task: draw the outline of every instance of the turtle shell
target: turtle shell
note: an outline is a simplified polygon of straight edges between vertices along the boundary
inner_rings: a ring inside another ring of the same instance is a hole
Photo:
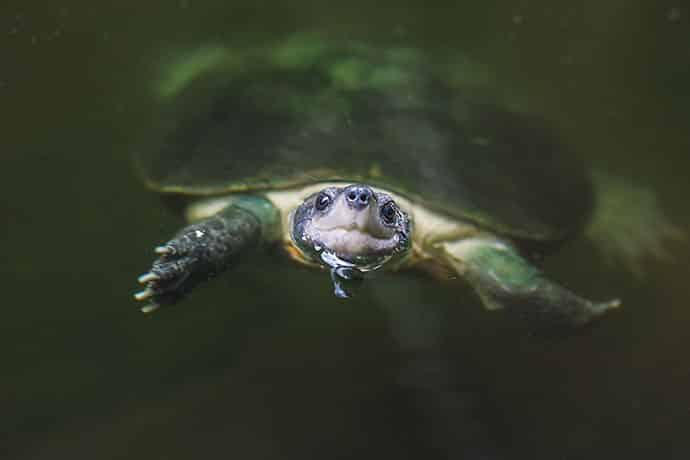
[[[418,50],[402,47],[371,46],[356,42],[303,41],[247,50],[215,49],[215,57],[194,71],[181,72],[188,76],[173,89],[169,84],[162,93],[169,98],[166,118],[154,148],[142,149],[136,159],[147,184],[157,191],[189,195],[209,195],[286,188],[322,181],[364,182],[402,194],[414,202],[457,219],[463,219],[513,238],[546,241],[558,240],[582,226],[592,206],[592,193],[588,173],[543,119],[512,110],[487,94],[485,81],[463,61],[457,65],[430,59]]]

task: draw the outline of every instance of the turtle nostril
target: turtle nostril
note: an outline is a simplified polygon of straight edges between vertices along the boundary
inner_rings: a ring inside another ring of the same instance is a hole
[[[346,194],[346,198],[349,204],[353,206],[357,209],[363,209],[367,207],[369,202],[373,197],[373,193],[368,187],[364,186],[353,186],[348,189]]]

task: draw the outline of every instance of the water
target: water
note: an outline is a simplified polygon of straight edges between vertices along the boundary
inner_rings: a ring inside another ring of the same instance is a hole
[[[676,244],[669,263],[649,263],[642,279],[605,265],[585,240],[575,240],[545,263],[549,274],[593,298],[622,297],[624,309],[590,329],[564,339],[533,337],[498,314],[485,313],[470,291],[456,280],[439,283],[411,274],[381,275],[346,302],[334,298],[326,275],[266,256],[211,283],[182,306],[144,318],[132,299],[136,277],[147,266],[154,248],[181,224],[135,178],[127,156],[133,140],[145,134],[156,111],[147,89],[158,60],[167,59],[169,51],[203,41],[282,33],[315,26],[341,32],[400,37],[431,47],[457,47],[496,70],[505,84],[526,90],[531,106],[555,120],[575,149],[600,167],[654,188],[668,214],[681,226],[688,228],[688,133],[690,11],[681,1],[589,1],[565,8],[545,1],[489,2],[465,7],[454,2],[424,7],[404,3],[226,2],[121,2],[111,5],[72,1],[54,3],[9,1],[0,8],[0,112],[2,119],[2,277],[4,318],[1,324],[0,449],[3,458],[187,458],[198,454],[258,458],[449,458],[473,448],[484,453],[499,445],[508,458],[603,458],[608,454],[629,455],[639,448],[663,458],[686,458],[690,452],[690,367],[687,356],[690,293],[686,277],[688,245]]]

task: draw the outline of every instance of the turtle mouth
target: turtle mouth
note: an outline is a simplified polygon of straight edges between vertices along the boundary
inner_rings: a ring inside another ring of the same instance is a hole
[[[340,257],[347,259],[366,256],[375,256],[389,254],[399,245],[399,236],[396,234],[391,237],[386,238],[378,237],[356,226],[337,227],[324,229],[320,229],[314,225],[311,233],[311,237],[317,245],[336,254]]]

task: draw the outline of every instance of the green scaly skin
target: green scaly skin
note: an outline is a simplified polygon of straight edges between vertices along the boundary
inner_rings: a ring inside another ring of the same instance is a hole
[[[496,239],[479,237],[446,245],[446,252],[451,264],[464,275],[477,292],[488,309],[504,309],[507,313],[527,320],[531,326],[551,329],[561,327],[578,326],[588,323],[611,309],[619,306],[621,301],[593,302],[581,297],[543,276],[542,272],[526,260],[511,246]]]

